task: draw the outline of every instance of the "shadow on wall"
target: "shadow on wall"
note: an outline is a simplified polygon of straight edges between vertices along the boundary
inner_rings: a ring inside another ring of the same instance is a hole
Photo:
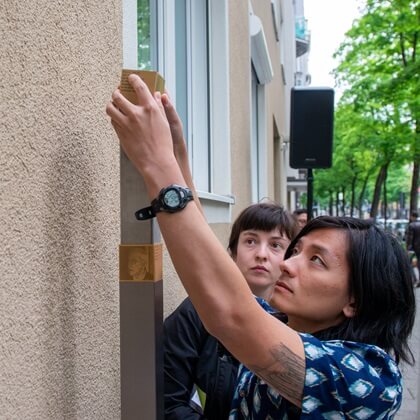
[[[96,362],[100,365],[101,341],[100,327],[97,325],[98,307],[112,304],[109,300],[99,294],[104,293],[103,280],[109,281],[109,273],[104,273],[109,267],[105,266],[102,270],[98,265],[107,255],[101,255],[101,246],[107,239],[97,230],[99,215],[97,192],[94,187],[94,183],[98,184],[91,166],[95,159],[94,150],[88,150],[89,135],[81,131],[73,131],[69,128],[67,132],[58,133],[50,160],[51,165],[46,170],[48,183],[45,187],[47,213],[43,222],[43,232],[45,236],[45,260],[47,277],[45,281],[43,303],[47,316],[45,328],[45,374],[49,408],[51,415],[63,418],[77,418],[83,401],[88,405],[86,394],[94,387],[95,375],[100,377],[101,373]]]

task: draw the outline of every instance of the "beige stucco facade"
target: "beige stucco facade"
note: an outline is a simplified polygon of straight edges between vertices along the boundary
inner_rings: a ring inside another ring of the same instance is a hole
[[[121,1],[86,2],[81,0],[52,2],[45,0],[35,2],[11,0],[4,4],[0,18],[1,54],[0,151],[1,285],[0,318],[0,418],[11,419],[117,419],[120,414],[118,246],[120,242],[120,208],[119,149],[115,134],[105,113],[105,106],[118,82],[122,61],[122,5]],[[248,27],[249,9],[247,0],[228,1],[229,37],[231,187],[235,202],[232,208],[232,220],[251,202],[250,113],[251,58]],[[283,111],[285,88],[281,81],[279,47],[275,39],[270,0],[253,1],[254,12],[262,20],[275,76],[266,88],[267,188],[269,199],[281,198],[281,139],[285,122]],[[185,295],[167,254],[164,251],[164,314],[170,313]],[[226,246],[230,223],[216,223],[212,228],[222,243]]]
[[[26,1],[4,1],[0,16],[1,52],[0,153],[1,283],[0,322],[0,417],[10,419],[68,419],[119,418],[119,338],[117,262],[119,235],[119,184],[118,147],[104,112],[111,91],[118,79],[121,58],[121,6],[119,1],[87,2],[77,0],[72,2]]]

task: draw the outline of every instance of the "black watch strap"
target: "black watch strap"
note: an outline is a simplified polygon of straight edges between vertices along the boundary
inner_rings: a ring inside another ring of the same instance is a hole
[[[166,212],[173,213],[177,212],[185,208],[189,201],[194,200],[192,191],[187,187],[183,187],[179,185],[173,184],[162,189],[159,194],[157,198],[152,201],[150,206],[137,210],[135,214],[136,219],[141,221],[150,219],[156,216],[157,213],[162,211]],[[172,207],[166,200],[171,193],[175,195],[176,200],[179,203]]]
[[[141,221],[150,219],[155,217],[157,215],[156,214],[152,206],[150,206],[137,210],[135,213],[135,215],[136,219]]]

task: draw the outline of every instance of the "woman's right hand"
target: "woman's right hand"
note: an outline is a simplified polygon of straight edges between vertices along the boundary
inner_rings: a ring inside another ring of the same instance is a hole
[[[138,105],[133,104],[126,99],[118,89],[112,94],[112,101],[108,103],[106,111],[109,116],[125,153],[145,179],[151,198],[155,198],[162,188],[174,183],[186,185],[174,155],[171,131],[162,103],[153,96],[146,85],[139,76],[132,74],[127,78],[137,95]]]

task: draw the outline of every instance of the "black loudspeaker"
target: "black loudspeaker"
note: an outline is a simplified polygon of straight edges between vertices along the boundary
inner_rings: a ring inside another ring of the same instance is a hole
[[[291,90],[291,113],[290,136],[290,166],[295,169],[306,168],[328,168],[332,166],[333,126],[334,112],[334,90],[330,88],[300,87],[293,87]]]

